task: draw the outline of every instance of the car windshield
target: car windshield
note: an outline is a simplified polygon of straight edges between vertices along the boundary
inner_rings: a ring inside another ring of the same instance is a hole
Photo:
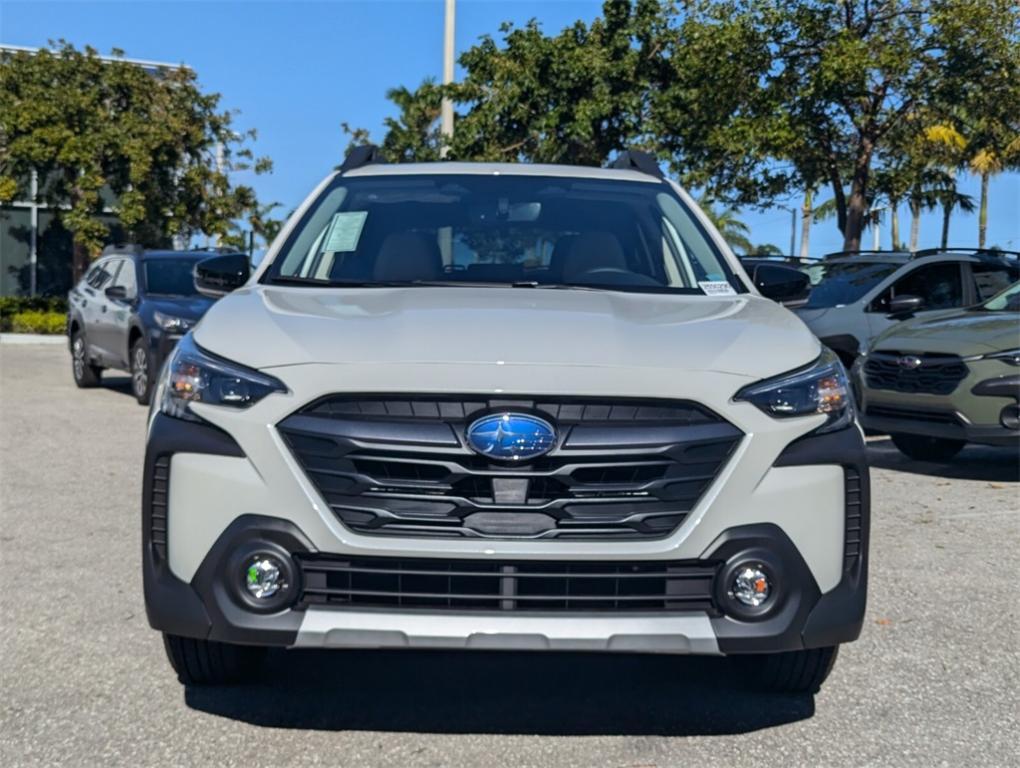
[[[190,259],[159,258],[144,260],[145,285],[147,294],[181,296],[189,296],[198,295],[194,285],[193,270],[196,260]]]
[[[577,287],[614,290],[726,294],[746,291],[694,215],[667,183],[612,179],[582,179],[493,173],[460,175],[446,174],[337,178],[306,212],[269,268],[265,280],[271,283],[319,286],[377,286],[494,285],[541,288]]]
[[[991,311],[1010,311],[1015,312],[1020,311],[1020,282],[1017,282],[1004,290],[981,305],[984,310]]]
[[[871,262],[837,262],[828,264],[823,263],[804,268],[811,278],[813,286],[805,308],[816,309],[830,308],[854,303],[889,275],[893,273],[900,265],[893,263]]]

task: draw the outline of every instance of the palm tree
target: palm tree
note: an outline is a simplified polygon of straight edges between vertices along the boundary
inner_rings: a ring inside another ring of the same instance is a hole
[[[739,210],[732,206],[717,210],[713,200],[706,194],[700,197],[698,201],[699,205],[720,234],[734,250],[747,254],[753,251],[754,247],[749,238],[750,230],[748,226],[738,218]]]
[[[957,169],[963,166],[967,158],[967,140],[956,127],[950,124],[943,123],[930,126],[924,130],[924,138],[930,158],[930,166],[935,172],[935,181],[930,190],[935,202],[942,210],[942,224],[941,247],[946,248],[948,244],[949,223],[954,207],[969,213],[975,209],[972,198],[959,192],[957,186]]]
[[[931,187],[918,183],[911,188],[908,194],[908,204],[911,214],[911,222],[909,244],[909,251],[914,252],[918,251],[920,219],[922,212],[926,210],[932,210],[939,204]]]
[[[988,210],[988,193],[990,177],[1012,166],[1020,165],[1020,134],[1009,140],[1003,138],[998,141],[990,140],[987,145],[977,150],[970,159],[968,165],[971,171],[979,176],[981,180],[978,225],[978,247],[983,248],[986,242]]]
[[[942,210],[942,227],[940,244],[943,249],[948,247],[948,239],[950,219],[954,208],[958,208],[963,211],[969,213],[974,211],[976,207],[971,196],[959,192],[957,187],[955,173],[946,174],[945,182],[933,190],[934,196]]]

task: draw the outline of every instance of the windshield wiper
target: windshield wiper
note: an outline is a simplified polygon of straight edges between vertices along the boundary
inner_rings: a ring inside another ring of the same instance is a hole
[[[275,276],[270,279],[270,284],[311,286],[315,287],[358,288],[430,287],[475,287],[504,286],[509,284],[482,282],[427,280],[394,281],[378,280],[367,281],[361,280],[327,280],[297,276]]]

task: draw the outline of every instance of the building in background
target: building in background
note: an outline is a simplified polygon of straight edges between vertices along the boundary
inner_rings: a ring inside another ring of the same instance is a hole
[[[70,289],[73,279],[72,256],[72,235],[60,223],[57,207],[38,200],[39,181],[33,173],[32,178],[22,180],[18,195],[13,202],[0,204],[0,296],[32,296],[61,295]],[[123,232],[113,208],[114,198],[108,193],[104,198],[105,223],[110,227],[109,242],[123,241]],[[161,70],[180,68],[181,65],[119,57],[117,60],[133,64],[155,75]],[[34,52],[40,49],[20,46],[0,45],[0,53]],[[106,61],[113,57],[100,56]]]

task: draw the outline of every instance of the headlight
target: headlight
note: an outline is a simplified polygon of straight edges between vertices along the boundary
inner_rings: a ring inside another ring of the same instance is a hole
[[[819,414],[827,414],[827,420],[815,431],[828,432],[850,425],[854,418],[854,409],[846,371],[837,356],[830,350],[826,348],[815,362],[806,368],[747,386],[738,392],[735,399],[751,403],[770,416],[777,418],[788,418]]]
[[[980,360],[998,360],[1012,366],[1020,367],[1020,348],[1015,348],[981,355],[977,355],[963,358],[964,362],[972,362]]]
[[[200,418],[191,411],[191,403],[198,403],[244,409],[259,401],[272,392],[287,392],[285,385],[276,378],[214,356],[200,349],[189,332],[177,345],[163,369],[154,401],[162,413],[173,417],[196,421]]]
[[[165,331],[176,333],[185,333],[192,327],[193,321],[187,319],[165,314],[159,311],[154,311],[153,317],[156,323]]]

